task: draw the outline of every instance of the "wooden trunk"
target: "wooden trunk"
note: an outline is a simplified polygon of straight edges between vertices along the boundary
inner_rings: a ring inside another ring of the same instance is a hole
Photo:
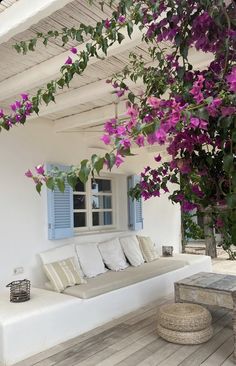
[[[204,232],[206,248],[206,255],[210,256],[211,258],[215,258],[217,257],[216,242],[214,234],[212,218],[212,213],[208,211],[205,211],[203,215]]]

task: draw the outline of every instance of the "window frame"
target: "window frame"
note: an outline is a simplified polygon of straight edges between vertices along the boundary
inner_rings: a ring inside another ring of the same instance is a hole
[[[85,195],[85,209],[73,209],[73,215],[77,212],[85,212],[86,218],[86,226],[82,227],[74,227],[74,231],[75,235],[81,233],[88,233],[100,231],[109,231],[117,229],[117,214],[116,210],[117,206],[116,201],[116,192],[115,175],[104,175],[97,176],[97,175],[93,178],[96,180],[102,179],[111,181],[111,193],[104,193],[102,192],[95,195],[102,196],[111,196],[112,204],[112,209],[92,209],[92,198],[95,194],[92,193],[91,182],[92,178],[91,177],[87,183],[86,181],[85,188],[84,192],[78,191],[73,191],[73,195]],[[93,217],[93,212],[112,212],[112,225],[100,225],[94,226],[92,225]]]

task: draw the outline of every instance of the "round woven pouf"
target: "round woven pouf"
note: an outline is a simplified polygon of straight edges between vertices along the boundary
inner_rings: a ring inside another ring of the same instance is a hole
[[[212,337],[213,333],[212,327],[210,326],[204,329],[198,331],[192,332],[186,332],[176,331],[168,329],[165,328],[158,324],[157,329],[158,333],[160,337],[161,337],[167,341],[172,343],[183,344],[187,345],[200,344],[206,342]]]
[[[175,331],[190,332],[194,332],[202,330],[209,327],[211,324],[212,318],[210,312],[205,308],[201,306],[196,304],[182,303],[176,303],[172,304],[168,304],[161,307],[158,313],[158,325],[164,328]]]

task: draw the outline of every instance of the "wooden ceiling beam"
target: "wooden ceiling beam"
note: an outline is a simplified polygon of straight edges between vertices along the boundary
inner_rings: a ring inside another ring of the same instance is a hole
[[[37,23],[44,18],[50,15],[56,11],[62,8],[73,0],[21,0],[16,2],[11,6],[2,12],[0,14],[0,43],[7,42],[11,38],[20,33],[26,30],[31,26]]]
[[[58,55],[53,57],[43,62],[9,78],[1,82],[0,83],[0,101],[5,100],[23,92],[28,91],[38,86],[45,84],[60,75],[60,68],[65,62],[69,54],[74,59],[76,59],[76,55],[72,55],[69,51],[65,51]],[[134,32],[131,40],[128,36],[126,30],[121,31],[125,36],[125,38],[121,44],[116,43],[111,46],[108,51],[107,57],[116,56],[130,49],[131,50],[141,43],[142,37],[142,32],[135,28]],[[97,64],[95,63],[99,60],[95,57],[90,58],[89,65]],[[86,49],[86,45],[85,43],[78,46],[78,51],[82,51]],[[101,50],[97,53],[101,56],[105,56],[104,55]]]
[[[46,107],[42,107],[40,110],[40,117],[46,117],[51,114],[64,111],[74,107],[101,99],[103,99],[113,91],[112,85],[106,83],[107,78],[102,80],[91,83],[76,89],[70,90],[68,92],[61,94],[56,97],[56,104],[52,103]],[[190,59],[193,64],[202,70],[212,59],[212,54],[201,53],[192,51],[190,55]],[[142,82],[140,79],[136,84],[129,79],[126,83],[131,89],[139,87],[142,88]],[[151,62],[146,64],[146,66],[155,66],[156,63]],[[37,118],[37,115],[32,115],[31,119]]]
[[[115,104],[110,104],[105,106],[92,109],[92,110],[71,116],[58,119],[58,120],[54,121],[54,130],[57,132],[67,131],[80,128],[83,129],[85,128],[98,126],[103,123],[107,120],[115,117]],[[126,101],[121,101],[117,106],[117,114],[119,118],[124,117],[126,110]]]

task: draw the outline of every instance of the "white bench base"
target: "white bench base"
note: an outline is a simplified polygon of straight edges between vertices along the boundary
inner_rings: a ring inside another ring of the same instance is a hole
[[[4,366],[13,365],[13,364],[52,347],[69,339],[75,337],[100,325],[134,310],[164,296],[174,292],[173,282],[201,271],[211,271],[211,260],[208,256],[187,256],[191,264],[179,269],[108,293],[89,299],[82,299],[41,289],[32,288],[31,301],[23,303],[9,303],[9,292],[2,294],[0,302],[0,361]]]

